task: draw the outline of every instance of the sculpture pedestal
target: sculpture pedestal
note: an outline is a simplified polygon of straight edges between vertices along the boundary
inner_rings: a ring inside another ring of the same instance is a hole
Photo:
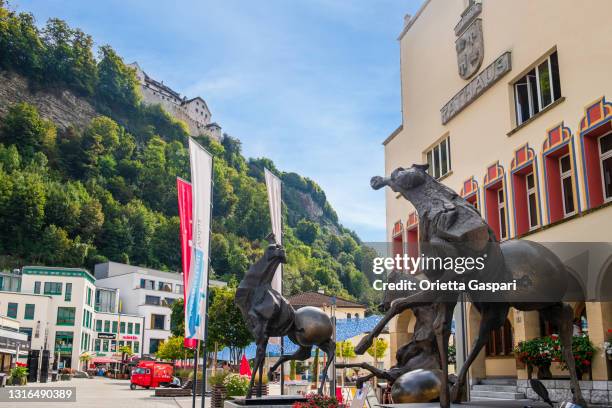
[[[264,396],[260,398],[255,397],[248,399],[243,398],[231,400],[226,400],[224,403],[224,408],[239,408],[243,407],[260,408],[268,407],[283,408],[291,408],[295,402],[306,402],[306,398],[300,395],[281,395],[277,396]]]
[[[451,405],[452,408],[523,408],[526,406],[530,406],[536,408],[544,408],[546,407],[551,408],[547,404],[540,401],[520,400],[490,400],[484,401],[470,401]],[[385,408],[439,408],[440,404],[437,402],[431,402],[429,403],[415,403],[393,404],[382,404],[378,407]]]

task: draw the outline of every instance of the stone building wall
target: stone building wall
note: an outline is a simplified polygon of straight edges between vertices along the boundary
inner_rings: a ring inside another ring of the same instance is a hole
[[[580,388],[587,403],[596,404],[606,404],[612,401],[612,381],[599,381],[580,381]],[[541,380],[542,384],[548,389],[550,399],[554,402],[572,401],[572,396],[569,380]],[[517,382],[517,392],[524,393],[527,398],[536,401],[541,399],[530,386],[528,380],[519,380]]]

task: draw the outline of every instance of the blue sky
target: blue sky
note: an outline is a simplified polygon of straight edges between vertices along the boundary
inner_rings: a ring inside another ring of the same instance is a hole
[[[137,61],[148,74],[190,97],[200,95],[206,100],[215,120],[230,134],[242,140],[244,153],[250,157],[269,157],[283,171],[293,171],[313,179],[321,185],[344,225],[355,230],[365,241],[383,241],[385,236],[384,192],[369,189],[369,177],[383,173],[383,150],[381,141],[400,124],[399,44],[396,39],[402,27],[404,14],[415,14],[422,0],[271,0],[259,1],[237,0],[210,1],[184,0],[106,0],[94,1],[72,0],[13,0],[9,3],[18,10],[32,12],[40,25],[50,17],[59,17],[92,35],[97,45],[110,44],[129,62]]]

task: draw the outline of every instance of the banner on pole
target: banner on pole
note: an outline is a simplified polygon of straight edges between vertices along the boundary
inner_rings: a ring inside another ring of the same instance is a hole
[[[212,156],[196,142],[190,138],[189,145],[191,173],[192,201],[192,242],[190,268],[186,289],[185,332],[185,338],[204,340],[205,326],[206,300],[208,281],[208,266],[210,231],[210,221],[212,197]]]
[[[191,245],[192,234],[193,230],[192,225],[192,184],[178,177],[177,178],[178,212],[179,212],[180,226],[181,259],[182,263],[183,281],[183,291],[184,299],[187,299],[188,276],[189,277],[192,250]],[[191,349],[195,348],[197,344],[196,340],[185,337],[184,342],[184,346]],[[184,302],[184,310],[186,310],[186,302]]]
[[[268,196],[271,223],[272,225],[272,232],[274,233],[277,243],[282,243],[282,206],[281,202],[282,198],[281,193],[281,180],[266,168],[264,168],[265,178]],[[272,281],[272,288],[282,294],[282,264],[279,264]]]

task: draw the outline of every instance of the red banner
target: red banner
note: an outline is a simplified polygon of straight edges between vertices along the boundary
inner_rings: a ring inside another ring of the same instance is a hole
[[[180,227],[180,235],[182,262],[184,299],[188,299],[186,293],[191,261],[191,256],[192,250],[191,246],[192,234],[192,187],[190,183],[180,178],[177,178],[178,205],[179,209]],[[198,340],[185,338],[184,343],[185,347],[195,349]]]

